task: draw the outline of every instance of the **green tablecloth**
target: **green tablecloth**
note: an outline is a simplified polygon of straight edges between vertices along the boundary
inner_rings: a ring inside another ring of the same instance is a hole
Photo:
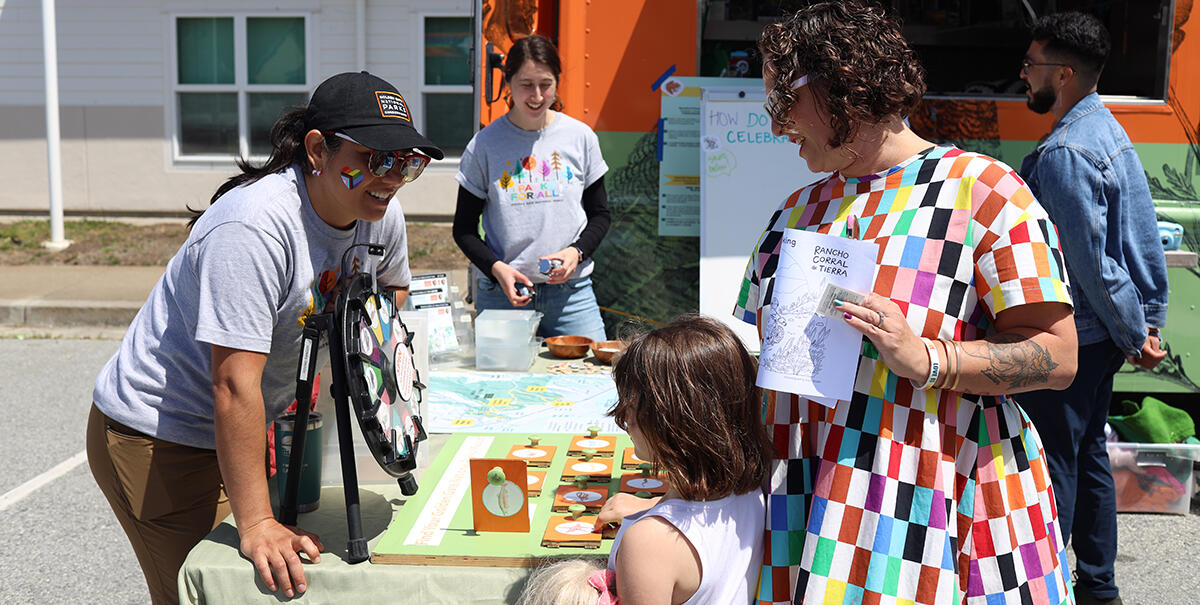
[[[231,516],[191,551],[179,573],[180,602],[187,604],[238,604],[267,603],[275,605],[281,602],[345,604],[382,602],[424,604],[502,604],[514,602],[531,570],[523,568],[381,565],[367,561],[352,565],[346,562],[347,528],[342,486],[324,486],[319,509],[299,516],[299,526],[318,535],[326,548],[319,564],[305,564],[308,592],[291,600],[268,590],[249,561],[240,555],[238,536]],[[396,483],[359,486],[364,534],[372,550],[404,500]],[[448,435],[431,435],[428,444],[434,456],[447,439]]]
[[[299,515],[297,525],[320,536],[326,549],[319,564],[305,564],[308,592],[291,600],[268,590],[249,561],[240,555],[238,536],[231,516],[211,533],[190,552],[179,574],[180,602],[186,604],[268,603],[275,605],[281,602],[347,604],[380,602],[461,605],[507,604],[514,603],[531,570],[527,568],[381,565],[366,561],[352,565],[346,562],[347,538],[345,504],[342,485],[326,485],[322,490],[319,510]],[[359,485],[363,531],[371,552],[404,500],[395,482]],[[535,359],[530,373],[546,373],[553,365],[564,363],[543,350]],[[445,434],[431,434],[423,445],[430,452],[425,461],[433,460],[450,436]],[[325,428],[330,439],[336,439],[333,429],[333,404],[325,391],[317,409],[328,411]],[[376,468],[358,468],[360,476],[382,473]],[[568,360],[574,363],[595,364],[590,354],[586,360]],[[363,438],[355,427],[354,441],[361,444]],[[337,459],[326,458],[324,465],[338,465]],[[419,468],[416,474],[419,481],[424,468]]]

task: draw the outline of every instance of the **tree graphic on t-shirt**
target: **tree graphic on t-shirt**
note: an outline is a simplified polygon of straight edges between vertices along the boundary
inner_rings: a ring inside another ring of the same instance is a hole
[[[523,172],[522,166],[522,162],[518,162],[513,168],[512,174],[513,178],[520,182],[520,178]]]
[[[559,172],[562,167],[561,158],[560,154],[556,151],[553,151],[551,158],[551,163],[557,177]]]
[[[509,174],[507,170],[504,170],[500,179],[499,180],[499,184],[502,188],[506,190],[512,186],[513,181]]]
[[[535,156],[531,155],[520,160],[527,174],[527,177],[530,183],[536,174],[534,171],[538,164]]]
[[[551,171],[551,168],[549,164],[543,162],[541,172],[543,179],[543,181],[547,179]]]

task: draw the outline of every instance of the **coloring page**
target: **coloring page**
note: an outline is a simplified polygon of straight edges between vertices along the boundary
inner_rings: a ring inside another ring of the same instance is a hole
[[[833,309],[833,298],[855,302],[854,294],[865,297],[873,284],[877,247],[875,243],[788,228],[784,233],[769,311],[764,329],[757,383],[761,387],[801,395],[830,407],[838,400],[848,400],[852,394],[862,343],[862,335],[843,321],[841,312]]]

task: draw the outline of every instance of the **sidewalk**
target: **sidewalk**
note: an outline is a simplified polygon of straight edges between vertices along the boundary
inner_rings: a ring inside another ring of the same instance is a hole
[[[132,267],[72,266],[0,266],[0,281],[4,290],[0,297],[0,325],[19,325],[45,327],[72,327],[77,326],[126,327],[134,317],[163,271],[164,267]]]
[[[101,328],[126,328],[142,305],[166,267],[159,266],[139,267],[117,266],[59,266],[0,266],[0,284],[4,285],[0,298],[0,326],[18,326],[44,328],[94,327]],[[449,271],[456,284],[465,289],[467,284],[467,273],[465,269]],[[413,269],[414,274],[446,271]]]

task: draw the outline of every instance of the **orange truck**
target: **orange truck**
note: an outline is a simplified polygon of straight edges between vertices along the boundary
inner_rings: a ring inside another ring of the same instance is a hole
[[[1195,252],[1200,250],[1200,83],[1195,70],[1200,58],[1200,22],[1191,20],[1193,0],[1002,0],[997,2],[892,0],[883,2],[902,19],[904,32],[926,66],[929,94],[909,120],[924,137],[992,155],[1015,167],[1052,127],[1053,116],[1035,114],[1027,108],[1017,71],[1029,41],[1027,23],[1042,12],[1071,9],[1091,11],[1106,22],[1114,47],[1099,88],[1106,103],[1128,132],[1142,160],[1161,219],[1183,226],[1179,249],[1168,254],[1172,294],[1166,336],[1170,357],[1153,372],[1126,367],[1118,376],[1117,390],[1185,398],[1200,392],[1200,323],[1194,303],[1200,296],[1200,279]],[[557,41],[564,66],[559,91],[566,112],[595,129],[610,169],[607,181],[614,225],[597,254],[596,291],[610,331],[630,317],[659,323],[698,306],[699,244],[696,237],[660,236],[657,229],[659,173],[657,156],[662,76],[761,76],[752,51],[763,26],[807,2],[796,0],[766,3],[743,0],[483,0],[479,48],[489,45],[498,58],[513,40],[534,31]],[[506,111],[497,60],[480,55],[480,87],[480,124],[486,124]]]

